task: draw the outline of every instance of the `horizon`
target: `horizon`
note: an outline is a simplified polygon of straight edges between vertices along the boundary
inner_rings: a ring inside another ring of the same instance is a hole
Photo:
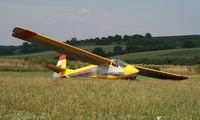
[[[174,35],[174,36],[152,36],[152,37],[183,37],[183,36],[200,36],[200,34],[199,35],[198,34],[191,34],[191,35]],[[15,38],[16,39],[20,40],[21,41],[22,41],[21,44],[18,44],[18,45],[2,45],[0,44],[0,46],[20,46],[20,45],[23,45],[24,42],[27,42],[30,43],[30,42],[19,39],[18,38]],[[87,38],[87,39],[77,39],[79,42],[81,40],[95,39],[95,38]],[[140,34],[133,34],[133,35],[140,35]],[[110,36],[115,36],[115,35],[110,35]],[[123,37],[124,35],[119,35]],[[61,42],[66,42],[66,41],[61,41]],[[128,35],[128,36],[132,36],[132,35]],[[145,36],[145,35],[142,35],[142,36]],[[109,37],[109,36],[106,36],[106,37]],[[101,37],[100,39],[104,37]],[[48,37],[48,36],[47,36]],[[14,37],[13,37],[14,38]],[[96,37],[97,38],[97,37]],[[71,39],[70,39],[71,40]]]

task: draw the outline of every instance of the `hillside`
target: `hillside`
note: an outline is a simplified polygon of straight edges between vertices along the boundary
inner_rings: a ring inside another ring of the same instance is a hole
[[[30,53],[26,54],[14,55],[9,55],[1,56],[0,58],[18,58],[16,59],[28,57],[30,58],[41,57],[48,58],[52,58],[56,57],[60,55],[61,54],[53,51],[42,51],[44,52]],[[115,45],[108,45],[104,46],[96,45],[80,45],[82,46],[78,46],[78,47],[87,51],[91,51],[90,52],[94,49],[98,47],[99,47],[103,48],[105,52],[107,52],[112,51],[112,50],[114,46]]]
[[[150,64],[166,64],[185,65],[191,65],[200,64],[200,48],[183,48],[181,49],[173,49],[156,51],[140,52],[131,53],[110,57],[108,58],[115,59],[121,59],[130,63],[134,63],[141,64],[139,63]],[[27,58],[32,59],[41,58],[39,59],[45,58],[52,59],[59,56],[60,54],[53,51],[47,51],[45,52],[35,53],[22,55],[4,56],[0,58],[6,58],[21,59],[25,59]]]
[[[195,48],[200,47],[200,35],[195,35],[175,36],[154,37],[149,36],[149,37],[135,34],[137,35],[126,35],[122,36],[118,35],[99,38],[80,40],[73,38],[72,40],[68,40],[63,43],[66,43],[89,51],[93,51],[96,48],[102,48],[103,54],[104,55],[108,57],[109,56],[121,55],[122,54],[137,52],[151,51],[160,50],[174,49],[185,48]],[[3,56],[17,55],[33,53],[45,51],[49,51],[48,50],[36,45],[31,44],[26,42],[25,41],[22,45],[18,46],[0,46],[0,55]],[[114,47],[118,47],[115,50]]]
[[[122,59],[130,63],[137,63],[154,64],[176,64],[185,65],[185,64],[189,65],[200,64],[200,35],[173,36],[157,37],[150,37],[139,35],[131,35],[133,36],[124,35],[123,37],[119,35],[114,35],[116,36],[111,36],[99,38],[82,40],[78,40],[74,38],[71,41],[67,40],[66,43],[96,54],[106,57],[111,58],[115,58]],[[15,58],[19,59],[22,58],[30,59],[37,58],[54,58],[59,56],[60,54],[53,51],[50,51],[39,46],[25,42],[20,46],[0,46],[0,51],[1,58]]]

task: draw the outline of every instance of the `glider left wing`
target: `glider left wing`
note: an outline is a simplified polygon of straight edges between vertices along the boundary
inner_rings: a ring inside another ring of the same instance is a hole
[[[78,48],[61,42],[51,38],[49,38],[40,34],[38,34],[34,32],[28,30],[20,27],[16,27],[13,29],[13,33],[12,36],[18,38],[32,43],[35,44],[39,45],[48,49],[53,50],[62,54],[66,54],[69,55],[69,56],[83,61],[86,62],[97,65],[108,64],[110,64],[112,61],[108,59],[94,54]]]

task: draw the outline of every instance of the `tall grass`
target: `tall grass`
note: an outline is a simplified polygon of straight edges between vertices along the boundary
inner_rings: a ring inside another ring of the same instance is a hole
[[[199,70],[200,66],[164,66],[160,69],[167,72],[170,72],[182,74],[195,74],[200,73],[200,68]]]
[[[0,59],[0,71],[16,71],[20,72],[31,71],[39,71],[43,72],[48,70],[44,67],[44,62],[43,64],[38,62],[39,61],[35,62],[34,61],[27,59],[22,60],[12,59]]]
[[[187,66],[185,65],[160,65],[144,64],[137,64],[138,66],[142,66],[148,68],[159,70],[173,73],[184,74],[196,74],[200,73],[200,65]]]
[[[22,72],[26,72],[30,71],[28,72],[35,71],[33,72],[39,71],[43,72],[50,71],[44,67],[44,64],[51,64],[56,65],[57,61],[58,60],[53,59],[41,58],[33,58],[35,59],[27,57],[23,59],[0,59],[0,71],[15,71]],[[73,69],[75,69],[89,65],[90,64],[78,61],[67,61],[67,67]]]
[[[41,72],[45,72],[50,71],[44,67],[44,64],[52,64],[56,65],[57,60],[53,59],[37,58],[34,59],[30,58],[25,58],[23,59],[0,59],[0,71],[9,71],[26,72],[34,72],[32,71],[36,72],[40,71]],[[154,69],[159,70],[175,73],[184,74],[193,74],[200,73],[200,67],[199,65],[191,66],[187,66],[169,65],[154,65],[138,64],[139,66],[143,66],[145,67]],[[71,69],[75,69],[89,65],[90,64],[78,61],[67,61],[67,67]]]
[[[70,78],[65,80],[59,79],[55,79],[48,77],[43,77],[41,75],[37,77],[4,77],[0,78],[0,119],[5,120],[23,120],[28,119],[47,120],[64,120],[68,119],[83,120],[91,119],[98,120],[106,119],[105,120],[117,119],[115,120],[134,119],[138,120],[143,119],[152,120],[159,116],[163,119],[183,120],[200,119],[200,104],[199,100],[200,98],[199,94],[200,88],[200,75],[193,75],[192,79],[183,81],[171,81],[147,78],[148,77],[138,77],[139,81],[113,80],[109,80],[86,78]]]

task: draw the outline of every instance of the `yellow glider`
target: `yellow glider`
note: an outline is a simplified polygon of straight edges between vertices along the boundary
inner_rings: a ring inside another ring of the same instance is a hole
[[[48,64],[44,66],[55,72],[54,76],[61,77],[94,77],[98,78],[119,79],[135,79],[138,73],[139,74],[154,77],[162,78],[167,79],[174,79],[178,80],[187,79],[189,77],[176,74],[151,69],[138,66],[133,66],[122,61],[117,59],[118,60],[111,60],[94,54],[78,48],[47,37],[28,30],[20,27],[14,27],[12,36],[41,46],[58,52],[65,55],[61,56],[56,66]],[[66,68],[66,55],[93,64],[93,65],[88,66],[74,70]]]

